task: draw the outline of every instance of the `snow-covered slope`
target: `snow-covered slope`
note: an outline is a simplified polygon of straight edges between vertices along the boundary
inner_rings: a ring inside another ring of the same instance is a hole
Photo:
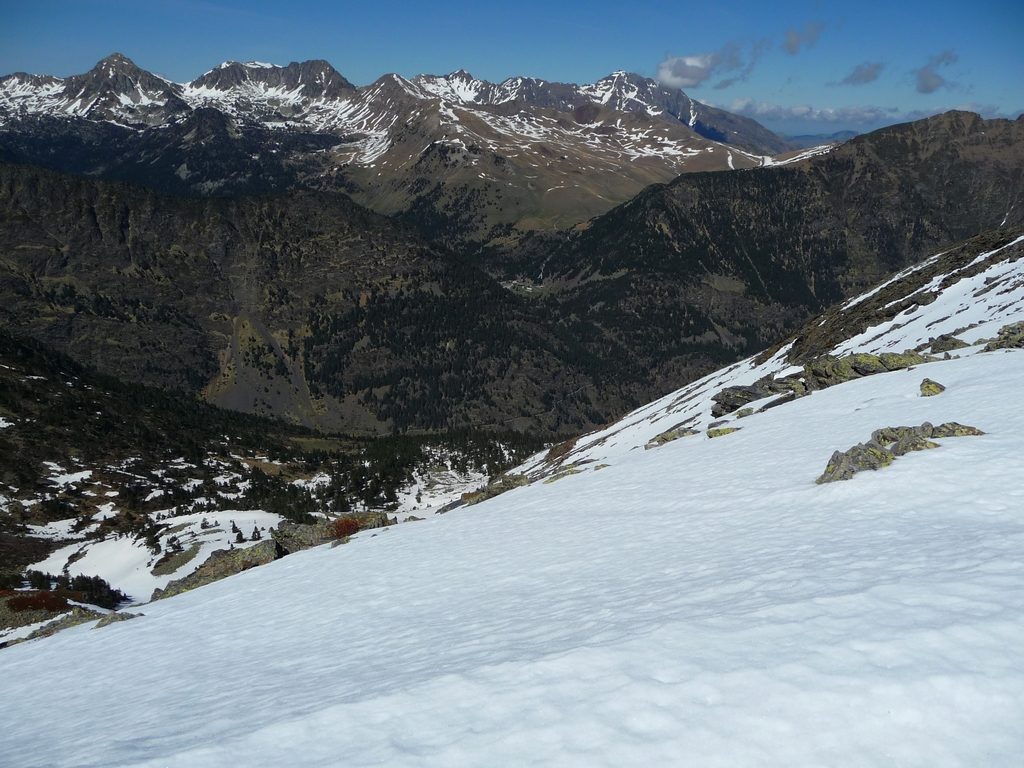
[[[994,235],[992,247],[974,241],[932,257],[886,281],[882,285],[831,310],[773,353],[763,354],[722,369],[641,408],[603,430],[583,436],[561,451],[536,456],[520,470],[537,479],[562,473],[589,470],[620,459],[678,431],[704,432],[710,427],[746,427],[754,423],[737,417],[738,408],[725,417],[715,413],[715,396],[727,388],[751,386],[766,379],[780,380],[792,376],[806,381],[803,365],[823,355],[900,353],[908,350],[929,353],[931,340],[946,335],[957,336],[975,352],[1003,326],[1024,320],[1024,236],[1004,233]],[[772,388],[761,398],[748,402],[752,410],[775,401],[786,388]]]
[[[1024,351],[971,345],[915,367],[859,376],[742,419],[742,429],[712,440],[701,433],[643,450],[669,419],[690,415],[705,427],[715,391],[799,370],[793,361],[826,350],[899,351],[953,331],[970,344],[1024,318],[1024,237],[996,235],[942,255],[826,316],[764,362],[748,361],[678,392],[564,454],[558,471],[524,468],[546,479],[432,520],[356,536],[346,547],[314,549],[142,609],[144,618],[95,630],[86,626],[0,652],[5,701],[15,715],[0,733],[0,755],[17,766],[452,765],[948,766],[1015,765],[1024,751],[1024,582],[1024,414],[1013,401],[1024,377]],[[814,483],[832,452],[862,442],[878,427],[951,421],[979,427],[985,435],[939,439],[939,448],[900,456],[892,465],[841,483]],[[947,387],[939,396],[920,396],[923,375]]]

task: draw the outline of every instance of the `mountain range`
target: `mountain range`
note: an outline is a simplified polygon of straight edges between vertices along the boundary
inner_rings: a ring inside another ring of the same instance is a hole
[[[632,197],[648,184],[667,181],[684,172],[756,167],[793,148],[789,143],[752,120],[708,106],[648,78],[619,71],[583,87],[516,76],[498,84],[477,80],[464,71],[407,79],[391,73],[364,87],[356,87],[325,61],[294,62],[285,67],[255,62],[226,62],[186,84],[174,83],[140,68],[122,54],[112,54],[85,74],[62,78],[17,73],[0,78],[0,159],[142,184],[164,192],[221,196],[279,191],[298,186],[340,190],[379,213],[409,217],[432,234],[460,244],[488,242],[511,231],[565,227],[580,223]]]
[[[668,185],[653,185],[628,202],[572,230],[528,234],[481,252],[455,250],[406,219],[404,224],[368,210],[337,190],[290,189],[266,196],[184,197],[17,164],[0,165],[0,319],[65,354],[126,380],[185,389],[220,405],[326,429],[371,433],[459,428],[536,430],[558,436],[593,427],[725,362],[757,352],[818,311],[946,244],[990,228],[1022,223],[1024,121],[984,120],[970,113],[949,114],[885,129],[773,168],[684,174]]]

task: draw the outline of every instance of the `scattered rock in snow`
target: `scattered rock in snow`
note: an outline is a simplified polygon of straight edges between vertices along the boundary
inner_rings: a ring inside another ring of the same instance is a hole
[[[730,434],[739,431],[740,427],[719,427],[715,428],[707,429],[707,436],[710,438],[715,438]]]
[[[835,451],[827,464],[824,472],[815,481],[819,484],[848,479],[858,472],[865,470],[875,470],[891,464],[894,458],[892,452],[873,440],[856,445],[846,451]]]
[[[645,450],[649,450],[655,448],[683,437],[691,436],[697,434],[696,430],[686,427],[681,424],[677,424],[671,428],[657,435],[645,444]]]
[[[717,418],[742,409],[752,402],[777,394],[783,395],[759,409],[764,410],[784,403],[813,391],[827,388],[858,378],[898,370],[933,361],[938,358],[924,356],[912,350],[900,353],[883,353],[878,355],[866,353],[853,353],[840,357],[832,355],[823,355],[807,362],[802,373],[776,378],[767,376],[750,385],[725,387],[713,396],[712,416]]]
[[[999,349],[1024,348],[1024,321],[1003,326],[998,332],[997,337],[986,344],[983,351],[987,352]]]
[[[145,614],[114,611],[102,617],[93,629],[98,629],[109,625],[113,623],[134,619],[145,615]]]
[[[928,397],[937,395],[945,391],[945,386],[929,378],[922,379],[920,386],[920,390],[921,396]]]
[[[932,437],[936,438],[985,435],[983,431],[973,426],[963,425],[956,422],[947,422],[933,428]]]
[[[941,353],[946,353],[970,346],[966,342],[951,334],[943,334],[932,341],[930,345],[931,352],[936,354]]]
[[[711,398],[715,404],[712,408],[712,416],[717,417],[723,416],[736,410],[752,402],[769,396],[772,392],[756,384],[747,386],[734,386],[726,387]]]
[[[565,477],[573,475],[580,474],[583,470],[576,465],[569,465],[569,466],[543,481],[546,484],[550,484]]]
[[[473,505],[515,488],[529,484],[529,480],[524,474],[510,473],[502,474],[498,479],[477,491],[467,493],[462,496],[462,502],[466,505]],[[572,448],[568,448],[564,451],[567,453]]]

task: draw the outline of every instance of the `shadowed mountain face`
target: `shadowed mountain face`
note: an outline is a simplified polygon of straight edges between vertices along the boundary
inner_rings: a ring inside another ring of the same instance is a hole
[[[986,121],[965,112],[881,130],[807,160],[744,172],[690,174],[656,187],[572,233],[528,237],[473,264],[335,193],[298,191],[272,197],[235,199],[171,199],[135,188],[12,165],[0,166],[0,316],[4,323],[101,369],[125,378],[198,391],[213,403],[311,425],[369,432],[467,427],[565,433],[588,428],[724,363],[758,351],[792,331],[811,314],[944,245],[988,228],[1021,224],[1023,121]],[[216,114],[197,113],[195,131],[239,131]]]
[[[790,332],[798,321],[947,245],[987,229],[1024,224],[1024,121],[984,120],[971,113],[954,112],[860,137],[823,155],[789,165],[745,172],[686,175],[665,186],[656,186],[562,239],[536,237],[505,257],[504,270],[540,290],[557,291],[562,302],[574,305],[583,316],[602,315],[601,325],[650,370],[648,375],[666,390],[672,381],[685,381],[713,355],[752,353]],[[694,315],[701,317],[707,351],[690,346],[698,339],[681,330]]]
[[[166,198],[131,187],[64,176],[27,167],[2,165],[0,173],[0,323],[43,341],[77,359],[121,378],[196,391],[215,404],[317,426],[365,432],[468,426],[561,433],[599,422],[634,401],[615,381],[599,386],[614,361],[584,354],[577,340],[579,333],[537,304],[510,293],[478,269],[421,242],[414,233],[335,194],[300,192],[279,197],[232,200]]]
[[[680,173],[753,167],[792,147],[754,121],[701,104],[645,78],[620,72],[585,86],[517,77],[498,84],[477,80],[465,72],[408,79],[389,74],[364,87],[355,87],[325,61],[294,62],[284,67],[257,62],[226,62],[188,83],[177,84],[141,69],[121,54],[112,54],[87,73],[63,79],[17,73],[0,79],[0,158],[147,186],[157,191],[196,196],[233,196],[301,188],[340,190],[377,212],[404,217],[432,237],[462,246],[502,239],[519,230],[548,230],[578,224],[633,196],[649,184],[669,181]]]

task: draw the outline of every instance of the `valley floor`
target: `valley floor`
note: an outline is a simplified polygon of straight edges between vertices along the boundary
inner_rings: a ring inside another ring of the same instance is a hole
[[[1015,765],[1024,751],[1024,414],[1015,402],[1024,373],[1024,353],[1013,350],[974,355],[848,382],[743,420],[742,430],[713,440],[697,434],[650,451],[623,445],[603,469],[517,489],[476,506],[391,529],[361,532],[345,547],[312,549],[182,595],[139,608],[144,617],[95,630],[86,625],[0,653],[0,678],[9,715],[0,734],[0,763],[16,766],[458,766],[462,765],[959,766]],[[887,468],[823,486],[814,484],[833,451],[867,440],[873,429],[926,422],[969,423],[987,434],[940,440],[940,448],[902,456]],[[938,398],[918,395],[923,374],[948,387]]]

